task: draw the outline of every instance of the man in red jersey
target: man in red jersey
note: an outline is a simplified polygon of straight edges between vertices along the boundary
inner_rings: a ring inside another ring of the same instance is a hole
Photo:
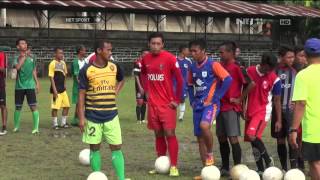
[[[146,90],[148,105],[147,109],[148,128],[154,131],[155,135],[155,145],[158,157],[161,156],[165,156],[168,148],[171,166],[169,176],[179,176],[179,172],[177,168],[178,150],[178,142],[175,134],[176,122],[176,116],[177,112],[176,109],[181,100],[182,89],[183,81],[178,62],[176,60],[175,56],[167,51],[163,50],[164,44],[164,39],[162,33],[153,33],[149,36],[148,43],[149,41],[150,52],[143,57],[141,63],[141,74],[147,77],[147,92]],[[176,79],[176,94],[174,91],[173,79]],[[155,174],[154,169],[148,173]]]

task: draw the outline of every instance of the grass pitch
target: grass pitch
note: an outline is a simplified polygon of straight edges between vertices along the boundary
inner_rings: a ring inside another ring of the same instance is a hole
[[[31,134],[32,124],[32,115],[25,101],[22,112],[21,119],[21,130],[17,133],[12,133],[13,125],[14,101],[14,80],[7,80],[7,94],[8,120],[8,134],[0,138],[0,180],[85,180],[91,171],[90,166],[81,166],[78,160],[78,155],[81,150],[89,146],[82,143],[80,132],[78,128],[59,130],[51,130],[51,116],[49,86],[49,79],[44,78],[40,80],[41,86],[41,91],[37,97],[40,116],[40,136],[34,136]],[[190,180],[194,176],[200,174],[201,168],[201,163],[198,151],[196,140],[193,135],[192,114],[188,105],[187,106],[185,117],[183,123],[177,123],[177,136],[179,140],[180,151],[179,152],[179,167],[181,176],[177,178],[171,178],[165,175],[148,175],[147,172],[153,168],[155,157],[153,133],[147,129],[145,124],[137,124],[135,114],[135,101],[134,82],[132,78],[127,78],[125,85],[119,96],[117,101],[123,137],[123,150],[126,162],[126,176],[134,180],[160,180],[173,179]],[[101,149],[103,166],[103,172],[112,180],[117,180],[111,164],[111,154],[109,150],[108,145],[104,143]],[[276,151],[276,141],[270,137],[270,131],[269,126],[265,131],[264,143],[265,142],[270,155],[274,157],[277,166],[280,167]],[[242,159],[243,163],[249,165],[249,168],[255,169],[251,148],[248,143],[244,143],[241,137],[241,143],[243,157]],[[219,167],[221,161],[216,136],[214,139],[214,154],[216,158],[216,165]],[[70,101],[71,99],[72,79],[68,79],[67,88]],[[69,112],[68,123],[74,115],[74,105]],[[230,156],[230,164],[232,164],[232,156]]]

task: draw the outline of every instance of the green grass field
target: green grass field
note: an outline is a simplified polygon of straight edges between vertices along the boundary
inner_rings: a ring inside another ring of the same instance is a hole
[[[0,137],[0,180],[85,180],[91,171],[89,166],[81,166],[78,160],[78,155],[81,150],[89,147],[82,143],[79,129],[75,128],[55,131],[51,129],[49,83],[49,79],[41,79],[41,91],[38,97],[38,108],[40,112],[40,136],[35,136],[31,135],[32,121],[31,113],[25,101],[22,114],[21,129],[19,133],[13,133],[14,91],[14,80],[8,80],[7,85],[8,127],[9,132],[6,136]],[[119,114],[122,128],[123,140],[123,151],[125,155],[126,163],[126,172],[127,176],[134,180],[158,180],[173,179],[190,180],[194,176],[199,174],[201,170],[201,164],[199,156],[197,144],[193,135],[192,122],[190,108],[188,107],[185,117],[185,121],[177,124],[177,135],[180,145],[179,165],[181,177],[177,178],[170,178],[164,175],[156,175],[152,176],[147,174],[148,170],[153,168],[155,158],[153,133],[147,129],[145,124],[140,125],[136,124],[135,111],[135,103],[134,84],[133,79],[129,78],[126,83],[118,99]],[[106,143],[102,147],[103,167],[103,171],[111,180],[116,179],[111,164],[111,154]],[[253,160],[251,148],[248,143],[244,143],[241,138],[241,144],[243,156],[243,163],[248,164],[250,168],[255,169],[254,158]],[[265,132],[265,142],[269,153],[273,156],[276,161],[276,165],[280,167],[276,151],[276,140],[269,138],[270,131],[268,127]],[[220,164],[220,156],[216,136],[214,142],[214,152],[218,167]],[[71,97],[72,82],[70,78],[67,85],[69,97]],[[74,107],[72,107],[69,113],[68,122],[73,117],[74,111]]]

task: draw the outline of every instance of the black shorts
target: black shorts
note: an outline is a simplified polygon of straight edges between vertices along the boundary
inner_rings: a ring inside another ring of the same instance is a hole
[[[217,136],[226,136],[230,137],[235,136],[239,136],[241,135],[240,128],[240,115],[238,112],[231,110],[230,111],[220,112],[216,120],[216,132]]]
[[[6,105],[6,93],[5,88],[1,89],[0,90],[0,105]]]
[[[316,143],[302,142],[302,148],[303,158],[308,161],[319,161],[320,159],[320,143]]]
[[[35,106],[37,104],[36,95],[35,89],[16,89],[15,92],[15,106],[18,107],[22,107],[24,100],[25,95],[27,99],[27,101],[29,106]]]
[[[272,111],[271,126],[271,136],[274,138],[284,138],[288,137],[289,131],[289,129],[292,123],[293,119],[293,111],[289,111],[283,111],[282,114],[282,127],[280,131],[279,132],[275,132],[276,116],[276,115],[275,111]]]

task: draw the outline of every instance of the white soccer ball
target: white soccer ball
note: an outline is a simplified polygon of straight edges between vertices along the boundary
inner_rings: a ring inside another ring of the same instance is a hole
[[[220,172],[220,171],[217,167],[212,165],[213,166],[207,166],[202,169],[201,174],[202,180],[219,180],[221,175]]]
[[[260,176],[259,175],[256,171],[252,170],[247,170],[249,171],[246,171],[240,174],[239,180],[260,180]]]
[[[306,179],[304,174],[301,170],[297,169],[292,169],[288,171],[287,171],[284,177],[284,180],[304,180]]]
[[[166,156],[161,156],[157,158],[155,162],[155,169],[157,173],[161,174],[165,174],[169,172],[170,166],[170,159]]]
[[[283,174],[281,170],[279,168],[275,167],[270,167],[266,169],[263,173],[263,180],[282,180],[283,176]]]
[[[82,165],[90,165],[90,149],[83,149],[79,154],[79,160]]]
[[[108,180],[107,176],[103,173],[99,171],[95,171],[97,172],[93,172],[88,176],[87,180]]]
[[[239,180],[240,174],[246,172],[244,171],[248,171],[249,169],[246,165],[242,164],[237,164],[239,165],[235,165],[234,168],[233,166],[230,172],[231,179],[234,180]]]

